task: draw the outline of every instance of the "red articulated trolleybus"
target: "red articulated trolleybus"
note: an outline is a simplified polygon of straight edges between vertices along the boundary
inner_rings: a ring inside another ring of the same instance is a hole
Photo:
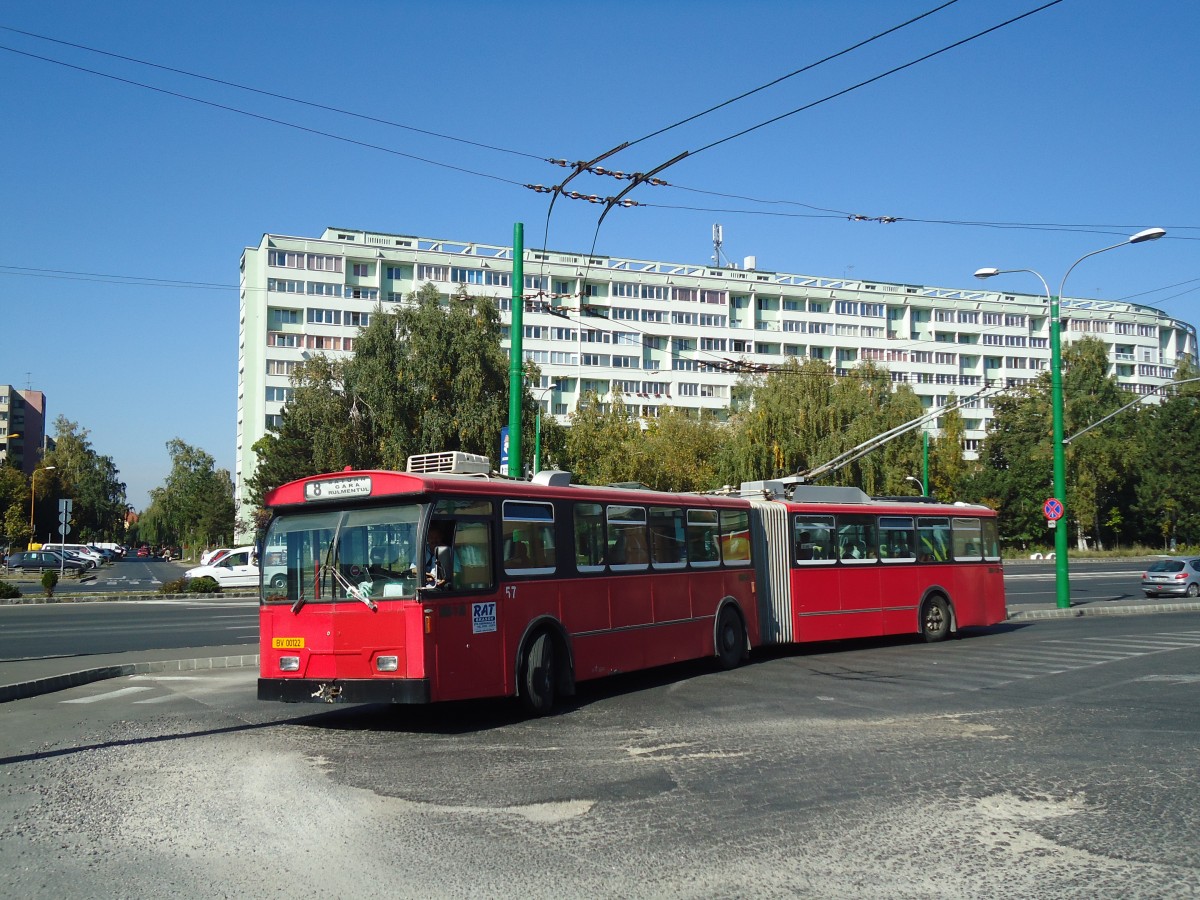
[[[517,696],[531,713],[545,714],[580,681],[684,660],[713,657],[725,668],[738,666],[755,646],[907,633],[938,641],[961,627],[995,624],[1006,617],[995,515],[986,507],[872,500],[856,488],[794,487],[775,481],[743,484],[741,496],[661,493],[650,490],[572,485],[566,472],[541,472],[530,482],[490,476],[488,459],[457,452],[412,457],[406,472],[356,471],[311,477],[281,486],[265,497],[273,514],[265,539],[261,606],[259,699],[280,701],[419,703],[494,696]]]

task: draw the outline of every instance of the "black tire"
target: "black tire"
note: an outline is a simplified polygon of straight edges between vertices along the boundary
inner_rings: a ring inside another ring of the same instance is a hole
[[[1193,583],[1188,585],[1186,592],[1186,597],[1193,598],[1200,596],[1200,584]]]
[[[523,658],[520,670],[520,698],[524,709],[532,715],[543,716],[548,714],[554,709],[558,677],[555,642],[548,632],[543,631],[536,635],[529,644]]]
[[[715,637],[716,643],[716,655],[719,666],[726,670],[738,667],[746,659],[746,638],[745,629],[740,616],[734,607],[728,605],[722,609],[718,619]]]
[[[934,595],[926,600],[921,610],[920,623],[920,633],[926,642],[937,642],[947,639],[951,632],[951,618],[949,605],[945,598],[939,595]]]
[[[271,578],[270,586],[273,588],[278,589],[286,587],[286,576],[282,574],[277,574]]]

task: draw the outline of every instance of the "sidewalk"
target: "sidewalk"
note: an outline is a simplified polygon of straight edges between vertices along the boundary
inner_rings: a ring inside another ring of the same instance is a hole
[[[129,675],[231,668],[257,668],[259,659],[256,644],[215,647],[168,649],[82,656],[56,657],[0,662],[0,703],[31,697],[101,680]],[[1023,604],[1017,608],[1010,607],[1008,622],[1091,616],[1137,615],[1191,611],[1200,613],[1200,599],[1127,599],[1078,603],[1067,609],[1059,609],[1051,604]]]
[[[258,668],[258,648],[256,644],[215,647],[163,649],[120,653],[44,658],[0,662],[0,703],[57,691],[101,680],[131,675],[230,668]]]

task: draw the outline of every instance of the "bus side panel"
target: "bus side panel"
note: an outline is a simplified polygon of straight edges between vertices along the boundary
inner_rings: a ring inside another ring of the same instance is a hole
[[[836,566],[802,566],[790,570],[792,610],[794,615],[792,630],[796,642],[835,640],[844,636],[841,619],[840,572]]]
[[[841,565],[841,624],[842,636],[848,638],[878,636],[883,634],[883,617],[881,603],[881,563],[858,565]]]
[[[685,569],[677,572],[663,573],[655,575],[652,600],[653,606],[653,622],[660,623],[684,622],[692,617],[694,599],[689,585],[690,578]]]
[[[919,630],[918,615],[918,606],[928,580],[937,576],[935,568],[917,563],[881,564],[882,633],[886,635],[915,633]]]
[[[992,625],[1004,620],[1006,613],[1004,601],[1003,578],[999,563],[968,563],[954,565],[956,575],[953,600],[957,625],[963,627]]]
[[[505,645],[501,620],[516,615],[513,629],[526,620],[518,609],[509,608],[525,604],[503,604],[503,598],[493,594],[437,598],[425,597],[427,607],[433,610],[433,665],[436,675],[433,679],[431,700],[439,701],[504,695],[508,690],[505,665]]]

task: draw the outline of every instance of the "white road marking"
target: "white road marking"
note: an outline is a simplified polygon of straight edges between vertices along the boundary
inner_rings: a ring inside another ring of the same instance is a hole
[[[63,704],[88,704],[127,695],[133,693],[138,693],[151,690],[153,689],[149,687],[127,687],[97,695],[90,697],[61,701]]]

